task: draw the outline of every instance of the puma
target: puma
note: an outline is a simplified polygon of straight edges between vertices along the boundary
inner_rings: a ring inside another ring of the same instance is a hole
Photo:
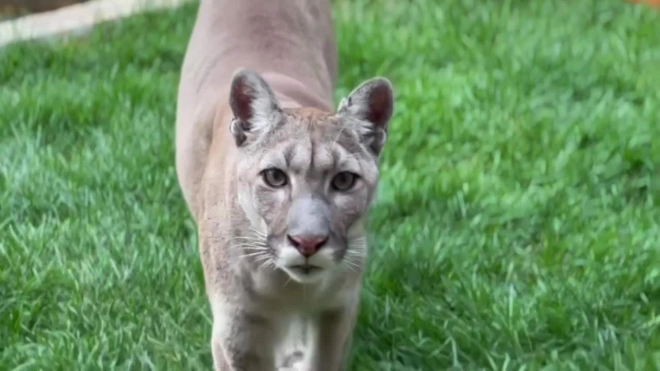
[[[337,56],[330,0],[202,0],[183,63],[178,98],[176,132],[176,166],[179,185],[197,227],[207,295],[213,316],[211,346],[215,370],[345,370],[356,320],[367,253],[365,222],[379,179],[378,163],[385,143],[394,105],[394,92],[388,79],[377,77],[363,82],[333,110],[333,92],[337,75]]]

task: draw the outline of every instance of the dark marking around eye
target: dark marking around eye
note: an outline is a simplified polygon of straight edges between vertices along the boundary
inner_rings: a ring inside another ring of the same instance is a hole
[[[332,150],[333,165],[335,169],[341,169],[349,163],[357,165],[356,171],[361,172],[363,168],[361,160],[365,158],[361,152],[351,152],[346,149],[346,147],[340,146],[345,152],[343,154],[340,149],[334,148]],[[348,156],[355,160],[345,158]]]
[[[314,168],[315,150],[315,141],[311,139],[310,140],[311,155],[310,158],[310,169],[312,169]]]
[[[333,148],[332,151],[333,165],[335,168],[339,167],[339,166],[342,156],[341,152],[336,148]]]
[[[296,148],[294,144],[288,146],[284,149],[283,154],[287,168],[292,166],[291,165],[292,161],[296,154]]]

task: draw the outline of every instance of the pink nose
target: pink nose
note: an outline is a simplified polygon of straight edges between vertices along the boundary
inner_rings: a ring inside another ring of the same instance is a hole
[[[328,240],[328,236],[309,236],[311,235],[292,236],[288,235],[287,237],[292,245],[305,257],[309,257],[315,254]]]

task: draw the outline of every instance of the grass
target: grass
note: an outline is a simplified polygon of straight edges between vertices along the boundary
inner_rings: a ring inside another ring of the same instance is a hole
[[[345,94],[363,79],[382,73],[392,79],[398,92],[397,108],[382,168],[382,192],[371,219],[373,251],[353,353],[353,370],[660,370],[660,90],[660,13],[621,1],[422,0],[411,2],[388,0],[335,0],[335,10],[342,71],[336,96]],[[89,37],[64,44],[21,44],[0,52],[0,370],[165,369],[210,369],[210,317],[196,245],[196,236],[175,179],[173,142],[176,87],[183,53],[197,8],[191,5],[178,10],[138,16],[117,24],[104,26]]]

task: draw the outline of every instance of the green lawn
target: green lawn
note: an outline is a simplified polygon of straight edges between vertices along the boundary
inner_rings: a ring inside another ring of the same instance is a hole
[[[336,0],[335,5],[342,74],[336,96],[343,95],[363,79],[382,73],[391,78],[398,92],[397,107],[384,160],[380,198],[371,215],[372,253],[354,350],[352,370],[540,370],[660,370],[660,13],[617,0],[544,1],[508,0]],[[179,68],[196,10],[194,5],[175,11],[136,17],[67,44],[20,45],[0,50],[0,369],[38,370],[127,369],[210,369],[210,313],[205,296],[194,228],[177,185],[174,168],[174,114]]]

